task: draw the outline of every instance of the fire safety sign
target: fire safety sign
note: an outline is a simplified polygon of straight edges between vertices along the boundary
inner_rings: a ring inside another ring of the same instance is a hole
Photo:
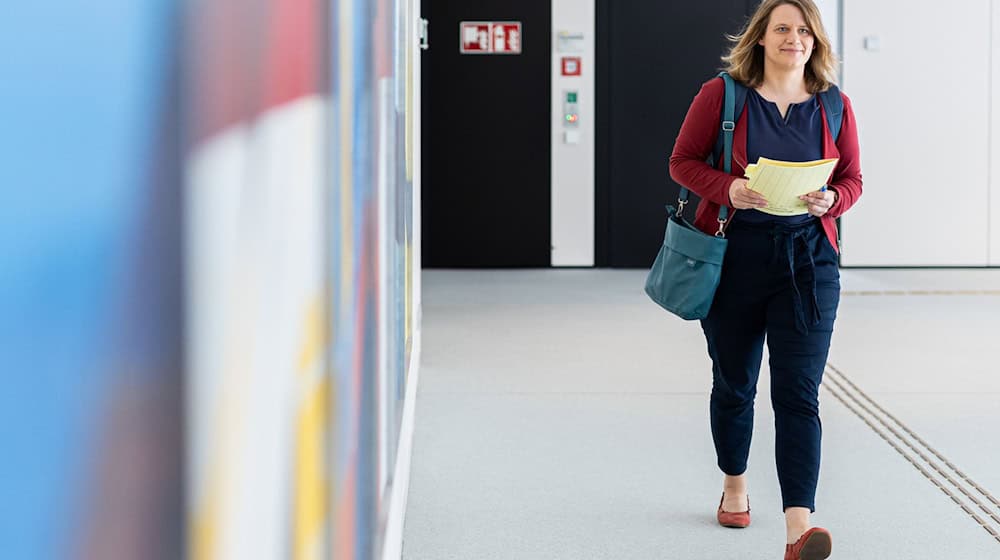
[[[520,54],[522,39],[522,22],[464,22],[460,22],[460,53],[465,54]]]
[[[581,76],[581,57],[561,57],[561,72],[562,76]]]

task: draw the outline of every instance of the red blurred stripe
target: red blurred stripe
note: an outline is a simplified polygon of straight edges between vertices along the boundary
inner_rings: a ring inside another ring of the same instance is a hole
[[[265,110],[298,98],[319,93],[324,89],[321,82],[322,66],[320,30],[325,28],[323,11],[318,0],[269,0],[270,13],[267,43],[272,46],[266,51],[265,62],[264,88],[261,109]]]
[[[187,59],[191,74],[191,87],[188,92],[193,140],[198,142],[242,122],[248,122],[265,111],[298,98],[326,91],[325,50],[326,11],[319,0],[270,0],[260,3],[247,3],[236,0],[207,0],[198,4],[191,14],[192,43]]]

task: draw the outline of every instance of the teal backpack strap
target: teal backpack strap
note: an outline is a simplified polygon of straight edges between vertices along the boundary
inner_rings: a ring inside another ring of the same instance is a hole
[[[828,127],[831,133],[834,143],[837,142],[842,125],[844,104],[840,91],[837,86],[831,84],[830,88],[826,91],[819,93],[820,100],[823,105],[826,115]]]
[[[725,81],[732,82],[735,102],[734,105],[734,113],[730,121],[735,124],[740,118],[745,107],[748,90],[745,86],[735,81],[726,72],[722,72],[717,76]],[[725,137],[724,131],[720,129],[713,152],[706,161],[714,168],[716,164],[723,156]],[[724,115],[720,113],[720,122],[725,120]]]
[[[731,173],[733,141],[736,119],[736,82],[728,73],[722,71],[719,75],[725,82],[725,92],[722,110],[721,134],[723,138],[723,150],[722,157],[723,169],[727,174]],[[721,205],[718,216],[719,226],[718,236],[724,236],[724,225],[728,217],[729,208],[725,205]],[[745,102],[745,88],[743,88],[744,98]]]
[[[733,138],[736,123],[745,105],[747,91],[746,87],[738,83],[726,72],[720,72],[718,77],[723,79],[725,91],[720,119],[720,131],[718,136],[714,153],[710,155],[707,161],[713,167],[717,157],[722,157],[723,168],[726,173],[731,173]],[[721,205],[718,218],[720,226],[716,235],[724,238],[724,225],[728,217],[729,211],[727,206]],[[677,213],[678,217],[687,203],[690,190],[681,186]]]

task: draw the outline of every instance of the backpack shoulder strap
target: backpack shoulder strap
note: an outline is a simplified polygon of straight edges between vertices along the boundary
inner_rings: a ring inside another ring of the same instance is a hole
[[[715,167],[715,162],[723,161],[725,173],[729,173],[731,169],[733,137],[733,131],[746,102],[747,88],[732,78],[726,72],[722,72],[717,76],[723,80],[725,85],[722,107],[720,113],[720,128],[715,148],[706,161],[710,166]],[[679,205],[676,215],[680,215],[689,198],[690,190],[682,186],[679,195]],[[723,205],[719,210],[719,216],[720,230],[718,235],[723,234],[722,226],[728,218],[729,208]]]
[[[745,107],[748,90],[745,86],[733,79],[725,72],[720,72],[717,76],[727,82],[727,86],[731,86],[734,97],[734,115],[732,120],[734,128],[736,122],[738,122]],[[725,133],[725,123],[726,99],[724,98],[722,109],[720,112],[720,129],[713,152],[709,159],[708,163],[714,167],[724,155]],[[726,88],[727,93],[730,91],[729,87]]]
[[[828,126],[835,144],[838,138],[842,123],[844,106],[842,97],[839,88],[835,85],[831,85],[827,91],[819,93],[820,100],[823,105],[826,115]]]
[[[735,94],[735,102],[736,100],[734,121],[739,121],[742,113],[745,107],[748,93],[748,88],[740,83],[734,80]]]

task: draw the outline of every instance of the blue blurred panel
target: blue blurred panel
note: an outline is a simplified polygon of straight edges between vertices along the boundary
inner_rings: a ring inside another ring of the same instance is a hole
[[[112,449],[105,421],[116,402],[122,375],[146,371],[142,356],[131,356],[131,371],[121,370],[115,353],[128,343],[124,324],[136,325],[129,298],[157,297],[131,286],[145,265],[137,250],[149,234],[146,222],[156,180],[153,162],[161,161],[164,102],[170,95],[168,73],[173,47],[175,5],[169,0],[102,0],[98,2],[40,0],[7,3],[0,24],[0,224],[0,365],[4,377],[0,399],[0,545],[6,558],[42,559],[84,556],[80,546],[101,505],[89,484],[99,478],[100,449]],[[163,359],[153,351],[150,360]],[[176,333],[163,333],[169,341]]]

